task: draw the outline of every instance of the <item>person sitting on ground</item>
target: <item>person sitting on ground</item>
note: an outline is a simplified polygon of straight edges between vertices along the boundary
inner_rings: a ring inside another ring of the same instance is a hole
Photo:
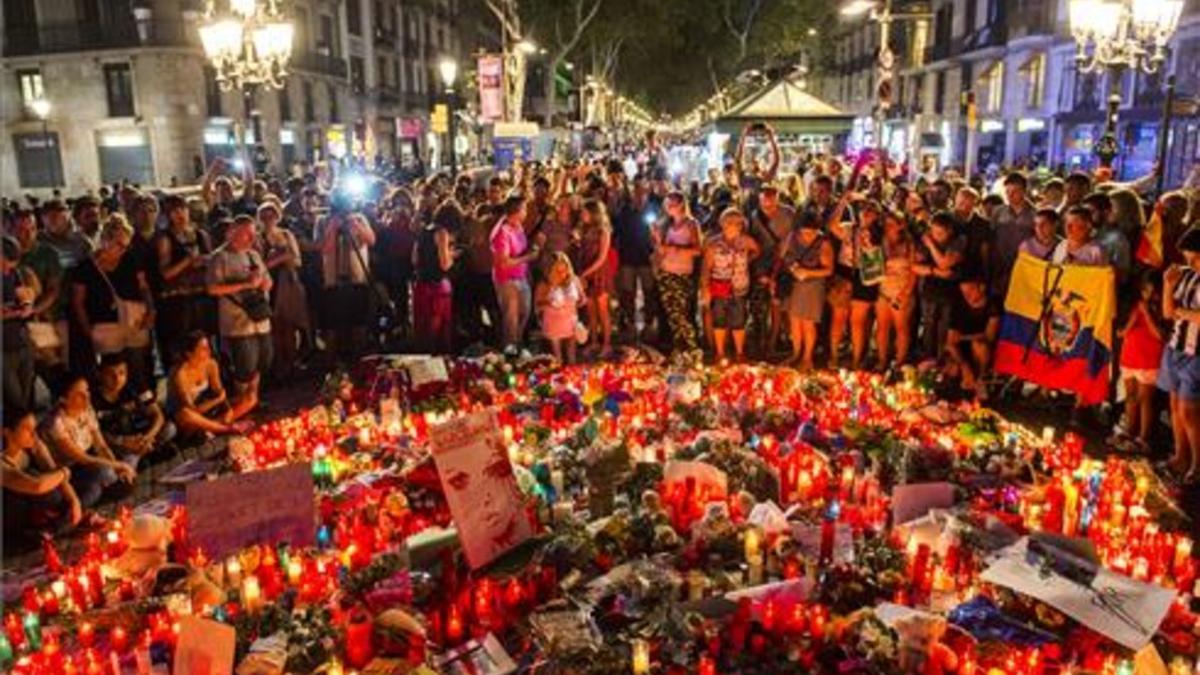
[[[961,378],[962,390],[974,392],[977,399],[984,402],[987,398],[985,381],[992,364],[993,346],[999,333],[1000,315],[998,304],[988,297],[986,285],[982,279],[975,278],[961,281],[958,286],[960,292],[951,309],[946,351],[950,361],[947,370],[950,375],[958,374]]]
[[[180,363],[171,374],[169,383],[171,416],[178,428],[181,441],[192,441],[210,434],[238,434],[244,425],[235,424],[249,413],[257,404],[257,397],[248,393],[239,399],[229,400],[221,380],[219,369],[207,337],[204,333],[196,331],[187,335],[179,347]]]
[[[138,391],[128,380],[128,363],[122,355],[113,354],[102,357],[98,374],[97,389],[93,404],[103,433],[110,446],[119,452],[142,456],[162,453],[175,434],[174,425],[168,422],[152,390]]]
[[[83,507],[95,506],[106,489],[120,481],[132,483],[136,477],[136,468],[139,456],[129,454],[118,457],[108,443],[101,431],[96,413],[91,404],[90,389],[87,378],[82,375],[72,375],[68,380],[58,404],[44,422],[43,434],[51,443],[57,458],[72,471],[70,481]]]
[[[37,421],[33,412],[16,409],[6,409],[3,421],[3,453],[0,457],[0,483],[3,489],[3,531],[6,545],[19,541],[38,531],[54,531],[63,526],[74,526],[82,520],[83,508],[71,484],[71,471],[67,468],[57,466],[45,445],[36,433]]]

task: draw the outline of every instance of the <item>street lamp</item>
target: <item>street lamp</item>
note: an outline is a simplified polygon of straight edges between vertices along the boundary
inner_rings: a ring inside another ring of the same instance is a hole
[[[1174,33],[1184,6],[1184,0],[1070,0],[1069,11],[1071,31],[1077,47],[1076,56],[1077,70],[1082,73],[1108,72],[1110,76],[1105,131],[1095,150],[1102,167],[1110,167],[1118,152],[1116,129],[1120,102],[1119,81],[1125,69],[1139,70],[1148,74],[1157,72],[1167,59],[1167,44]]]
[[[445,88],[445,96],[447,104],[447,113],[448,120],[447,127],[450,170],[452,177],[457,175],[457,156],[455,122],[455,101],[456,97],[454,89],[458,72],[458,62],[452,58],[442,58],[438,65],[440,75]]]
[[[522,39],[515,44],[516,48],[526,54],[534,54],[538,52],[538,45],[527,39]]]
[[[208,0],[199,33],[205,54],[216,72],[216,78],[223,90],[239,89],[261,85],[277,89],[282,88],[291,54],[295,27],[281,12],[278,0],[229,0],[227,9],[219,11],[216,0]]]
[[[42,123],[42,138],[46,164],[47,174],[50,178],[51,188],[58,185],[57,172],[51,147],[50,136],[48,129],[48,119],[52,106],[48,99],[42,97],[29,102],[29,108]]]

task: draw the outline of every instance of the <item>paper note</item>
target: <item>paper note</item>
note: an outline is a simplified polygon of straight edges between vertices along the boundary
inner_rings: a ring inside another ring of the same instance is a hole
[[[230,675],[233,671],[236,641],[236,632],[233,626],[193,616],[184,616],[179,619],[180,629],[175,656],[174,675]]]
[[[1091,629],[1132,650],[1140,649],[1148,643],[1165,617],[1176,594],[1174,590],[1138,581],[1101,568],[1089,588],[1052,572],[1045,574],[1026,560],[1028,538],[1022,538],[1017,543],[1001,552],[979,579],[986,582],[1001,585],[1043,601]]]
[[[669,461],[664,468],[664,481],[671,490],[675,484],[686,483],[689,478],[694,479],[696,494],[706,496],[708,500],[723,501],[727,496],[727,477],[725,473],[716,467],[704,462],[692,461]]]
[[[449,381],[449,377],[444,359],[440,357],[422,357],[409,362],[406,366],[414,389],[418,389],[425,385]]]

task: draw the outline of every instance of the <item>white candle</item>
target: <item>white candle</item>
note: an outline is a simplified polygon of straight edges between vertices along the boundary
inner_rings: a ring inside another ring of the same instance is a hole
[[[246,577],[242,585],[242,604],[244,609],[249,612],[254,612],[261,606],[261,590],[257,576],[251,575]]]
[[[1042,439],[1043,443],[1047,445],[1051,444],[1054,440],[1056,432],[1055,428],[1052,426],[1045,426],[1042,431]]]
[[[565,482],[564,471],[557,469],[551,471],[550,477],[552,486],[558,500],[562,500],[564,496]]]

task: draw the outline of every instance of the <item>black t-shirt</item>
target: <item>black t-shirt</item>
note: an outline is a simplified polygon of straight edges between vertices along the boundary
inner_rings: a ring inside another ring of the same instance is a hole
[[[950,278],[944,278],[931,275],[924,277],[922,291],[923,296],[933,298],[947,298],[960,296],[958,288],[958,281],[962,276],[962,264],[961,259],[959,264],[955,266]],[[955,234],[945,245],[937,245],[939,253],[946,254],[953,252],[963,253],[966,243],[965,238]],[[923,265],[936,266],[931,250],[922,239],[917,245],[916,256],[918,263]]]
[[[613,238],[621,266],[649,266],[653,248],[651,236],[651,225],[646,222],[647,215],[655,216],[655,220],[662,215],[660,205],[656,199],[649,199],[639,212],[630,200],[622,200],[613,219]]]
[[[134,392],[132,387],[127,385],[118,395],[115,401],[109,401],[98,390],[91,400],[102,431],[106,434],[116,436],[127,436],[146,433],[150,428],[152,423],[149,407],[154,401],[153,392],[147,391],[139,396]]]
[[[115,269],[105,274],[101,272],[92,257],[82,261],[72,270],[72,284],[86,286],[85,308],[91,323],[114,323],[118,321],[117,299],[113,295],[113,289],[120,299],[132,301],[143,301],[138,285],[137,275],[141,270],[141,264],[137,256],[132,254],[132,250],[126,252]]]
[[[960,221],[959,234],[965,241],[965,246],[962,263],[960,267],[963,278],[984,278],[984,269],[983,246],[991,245],[992,235],[991,222],[974,212],[966,222]]]
[[[951,314],[950,327],[964,338],[983,335],[990,320],[1000,315],[998,306],[990,297],[981,307],[972,307],[959,292],[952,308]]]

